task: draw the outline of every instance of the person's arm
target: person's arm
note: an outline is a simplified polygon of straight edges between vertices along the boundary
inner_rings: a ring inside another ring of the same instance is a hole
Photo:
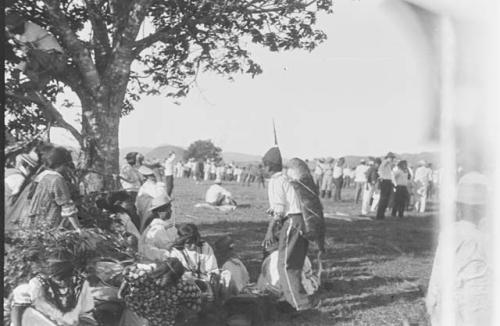
[[[61,178],[56,179],[55,184],[54,196],[56,204],[61,207],[61,215],[63,218],[67,218],[76,231],[80,231],[80,227],[77,216],[78,211],[76,206],[72,200],[71,200],[69,188],[65,180],[61,176]]]
[[[171,249],[173,245],[173,241],[168,240],[171,236],[171,234],[168,234],[160,228],[150,228],[144,236],[145,237],[144,244],[145,248],[143,248],[142,252],[148,259],[157,260],[163,260],[166,258],[171,256]]]
[[[209,244],[205,242],[203,246],[203,257],[201,269],[202,273],[207,273],[205,274],[210,275],[212,273],[217,273],[218,271],[218,266],[216,258],[212,248]]]

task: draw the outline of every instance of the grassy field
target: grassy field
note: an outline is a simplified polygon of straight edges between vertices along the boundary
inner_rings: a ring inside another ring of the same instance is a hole
[[[340,204],[327,199],[323,203],[326,214],[351,217],[352,221],[333,218],[327,218],[327,253],[323,259],[324,265],[323,286],[319,293],[322,300],[320,308],[313,312],[309,312],[292,319],[282,316],[270,322],[268,326],[306,325],[428,325],[423,299],[430,275],[434,248],[437,235],[436,214],[410,214],[403,219],[390,217],[380,221],[358,219],[360,207],[353,202],[353,189],[348,189],[343,192],[343,200]],[[211,243],[219,236],[230,233],[235,240],[236,249],[247,266],[253,281],[258,277],[262,255],[261,244],[267,224],[265,212],[268,207],[266,191],[253,185],[248,187],[226,182],[223,186],[233,193],[238,203],[249,204],[250,208],[243,208],[227,213],[194,207],[195,203],[202,202],[209,183],[195,184],[192,180],[176,179],[174,191],[174,213],[177,222],[189,222],[197,224],[203,236]],[[317,264],[311,256],[314,266]]]

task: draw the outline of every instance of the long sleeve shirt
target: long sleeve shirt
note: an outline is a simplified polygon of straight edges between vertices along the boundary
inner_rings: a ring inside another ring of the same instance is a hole
[[[205,198],[205,201],[210,204],[215,204],[219,202],[225,197],[231,197],[231,193],[221,186],[217,184],[214,184],[207,190]]]
[[[392,179],[395,186],[408,186],[409,180],[409,174],[398,168],[395,168],[393,172],[393,179]]]
[[[174,173],[174,166],[175,154],[171,154],[166,160],[164,166],[165,176],[172,176]]]
[[[367,165],[361,164],[357,166],[354,173],[354,181],[357,182],[366,182],[367,180],[367,178],[366,173],[369,167]]]
[[[292,214],[300,214],[301,212],[300,200],[295,190],[291,184],[288,178],[282,172],[278,172],[271,176],[268,187],[268,191],[269,205],[275,216],[286,216]]]

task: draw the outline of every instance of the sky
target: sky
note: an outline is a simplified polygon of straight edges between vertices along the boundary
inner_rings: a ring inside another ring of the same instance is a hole
[[[138,146],[153,147],[166,144],[186,147],[197,139],[210,139],[225,151],[262,155],[273,143],[272,120],[275,119],[279,145],[285,157],[297,156],[306,158],[348,155],[381,155],[389,151],[409,153],[436,149],[437,145],[427,139],[427,123],[429,119],[429,85],[426,72],[427,63],[418,39],[409,34],[379,1],[336,0],[334,4],[334,14],[319,16],[319,27],[326,32],[328,39],[312,52],[300,51],[273,53],[249,43],[254,59],[262,65],[263,73],[255,77],[236,75],[233,81],[208,73],[200,75],[197,84],[178,106],[174,100],[160,96],[145,97],[135,105],[136,110],[122,119],[120,127],[120,147]],[[69,142],[69,137],[60,132],[53,132],[59,143]]]

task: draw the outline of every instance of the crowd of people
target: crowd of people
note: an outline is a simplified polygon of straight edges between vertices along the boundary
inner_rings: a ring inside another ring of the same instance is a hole
[[[389,153],[383,158],[370,157],[366,159],[361,159],[358,165],[354,168],[346,167],[344,158],[335,159],[331,158],[313,160],[310,165],[316,185],[320,192],[320,197],[329,199],[333,197],[333,201],[342,201],[342,190],[354,186],[354,196],[353,200],[357,205],[361,200],[361,215],[366,216],[371,212],[376,212],[377,218],[383,218],[387,207],[392,209],[391,215],[403,217],[404,211],[412,209],[423,214],[427,208],[427,201],[436,194],[439,183],[439,171],[432,168],[432,164],[423,160],[419,161],[417,167],[411,167],[406,160],[397,160],[393,153]]]
[[[178,224],[172,211],[173,178],[177,175],[175,168],[175,154],[170,154],[163,164],[146,164],[140,153],[128,153],[120,174],[123,189],[105,194],[96,203],[98,208],[111,214],[114,225],[112,229],[129,239],[128,244],[138,257],[138,276],[152,270],[161,269],[166,271],[162,282],[175,294],[175,300],[170,300],[160,318],[144,312],[138,298],[141,286],[130,269],[125,270],[118,296],[125,304],[125,310],[121,315],[120,326],[175,324],[178,313],[189,311],[194,314],[218,300],[226,301],[248,290],[250,279],[246,266],[238,256],[231,236],[223,236],[211,244],[201,236],[198,226],[192,223]],[[297,190],[292,171],[285,169],[279,148],[274,146],[263,157],[262,172],[270,177],[267,187],[270,221],[262,243],[264,254],[260,277],[251,290],[276,295],[281,301],[280,309],[289,312],[310,310],[318,305],[316,293],[320,285],[318,275],[314,274],[308,256],[311,241],[318,241],[318,252],[324,252],[324,243],[307,235],[308,223],[304,216],[304,199]],[[5,171],[5,200],[6,222],[24,229],[41,228],[82,231],[75,202],[75,193],[79,188],[72,183],[72,172],[75,168],[69,150],[48,144],[17,156],[13,167]],[[41,273],[28,283],[19,285],[12,293],[11,321],[14,326],[26,325],[25,320],[47,318],[49,325],[95,325],[92,315],[94,305],[90,284],[77,272],[71,252],[62,251],[53,254],[45,261]],[[455,289],[460,310],[457,318],[478,325],[483,322],[489,305],[486,297],[490,273],[483,221],[487,196],[487,182],[483,175],[474,172],[463,175],[458,185],[457,201],[458,213],[455,257],[459,263],[456,274],[460,281]],[[385,157],[362,159],[350,178],[354,184],[354,201],[362,204],[362,215],[374,210],[377,219],[384,218],[387,207],[392,206],[392,215],[403,217],[408,206],[413,187],[415,209],[419,212],[426,212],[426,199],[435,189],[436,174],[428,163],[421,161],[415,170],[409,167],[406,160],[397,160],[396,155],[390,152]],[[317,188],[312,194],[317,197],[329,198],[335,189],[333,199],[339,201],[345,178],[345,159],[318,160],[305,174]],[[438,247],[426,301],[428,311],[433,319],[439,318],[441,287],[438,276],[442,274],[442,248]],[[220,191],[222,179],[230,181],[226,170],[226,176],[216,174],[212,192],[218,196],[207,195],[213,205],[233,204],[231,194]],[[251,315],[234,318],[236,323],[251,320]]]

